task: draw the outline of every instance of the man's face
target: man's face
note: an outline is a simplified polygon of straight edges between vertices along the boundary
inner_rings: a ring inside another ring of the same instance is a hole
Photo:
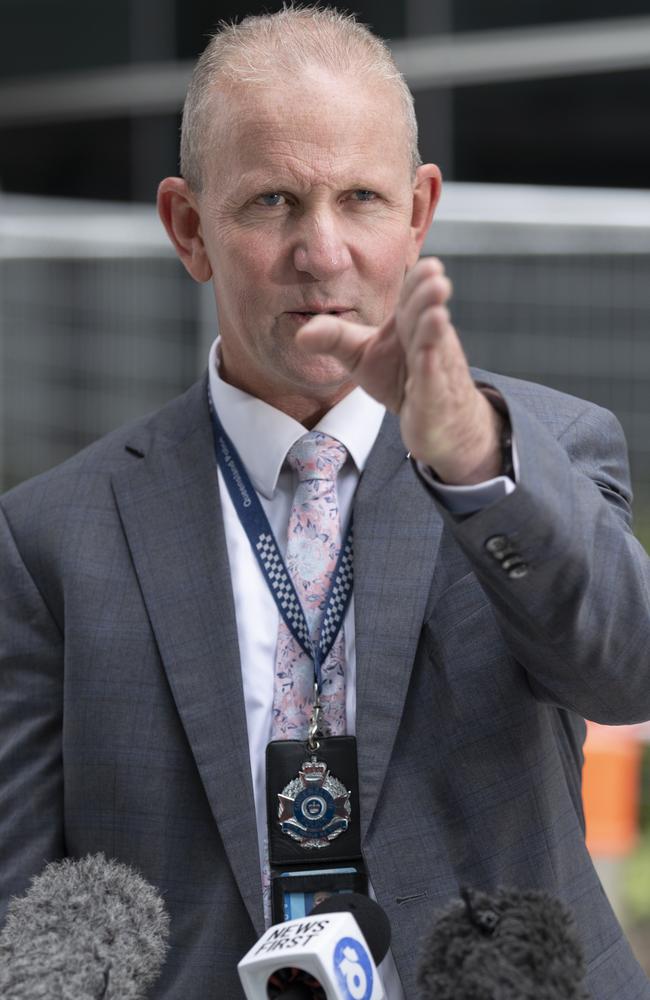
[[[295,343],[296,332],[315,312],[335,312],[355,322],[377,326],[394,310],[406,269],[416,262],[419,248],[411,224],[414,184],[402,108],[395,90],[382,82],[372,85],[315,70],[286,84],[250,85],[213,95],[210,150],[204,162],[204,187],[197,199],[201,235],[212,273],[219,317],[223,372],[228,381],[270,402],[297,396],[334,400],[350,390],[349,375],[336,360],[300,352]]]

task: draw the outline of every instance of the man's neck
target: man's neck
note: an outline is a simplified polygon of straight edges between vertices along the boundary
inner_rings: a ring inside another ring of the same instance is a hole
[[[356,386],[349,381],[335,389],[323,388],[314,391],[314,395],[307,395],[299,391],[275,391],[269,386],[259,386],[246,379],[232,378],[222,360],[219,366],[219,376],[226,382],[288,415],[304,426],[307,430],[311,430],[333,407],[350,393]]]
[[[313,429],[318,423],[341,399],[345,398],[354,387],[348,386],[337,394],[325,400],[319,400],[312,398],[306,398],[301,396],[276,398],[263,398],[265,402],[290,416],[309,430]]]

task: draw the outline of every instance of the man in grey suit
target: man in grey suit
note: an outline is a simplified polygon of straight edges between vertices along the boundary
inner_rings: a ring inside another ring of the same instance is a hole
[[[341,512],[354,510],[354,606],[345,619],[348,730],[357,737],[363,855],[374,891],[392,921],[391,997],[413,996],[418,943],[435,910],[467,884],[489,890],[499,885],[545,888],[575,911],[593,1000],[650,999],[650,986],[623,937],[585,850],[580,788],[584,716],[606,723],[632,722],[650,716],[649,561],[631,533],[625,445],[616,418],[591,404],[537,386],[469,369],[447,309],[451,287],[438,260],[417,260],[441,188],[438,169],[419,162],[411,98],[381,42],[351,20],[331,12],[284,12],[225,29],[210,43],[195,72],[184,114],[181,178],[167,178],[159,188],[159,213],[191,277],[214,284],[221,328],[206,378],[159,412],[107,437],[68,462],[5,495],[1,509],[0,660],[0,911],[49,860],[100,851],[134,866],[162,892],[171,916],[172,948],[154,996],[166,1000],[240,996],[235,965],[263,929],[263,750],[269,735],[276,614],[216,469],[207,393],[239,450],[278,538],[286,528],[292,483],[284,448],[310,428],[338,430],[350,456],[339,478]]]

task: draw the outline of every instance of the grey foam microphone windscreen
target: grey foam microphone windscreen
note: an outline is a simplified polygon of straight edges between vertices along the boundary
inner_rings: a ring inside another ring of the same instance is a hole
[[[0,997],[4,1000],[144,1000],[148,988],[158,976],[165,958],[169,933],[169,919],[158,892],[138,874],[128,867],[98,854],[79,860],[68,859],[49,864],[41,874],[34,877],[26,893],[10,902],[6,922],[0,934]]]

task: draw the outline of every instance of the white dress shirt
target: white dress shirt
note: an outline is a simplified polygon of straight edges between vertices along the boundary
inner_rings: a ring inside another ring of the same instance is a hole
[[[271,736],[275,657],[279,618],[278,610],[219,471],[218,480],[234,599],[243,684],[260,859],[264,858],[266,831],[265,750]],[[288,521],[298,476],[284,461],[291,446],[308,431],[304,426],[288,415],[222,380],[218,372],[218,338],[211,347],[209,358],[209,385],[214,405],[224,429],[239,454],[261,502],[283,556],[286,550]],[[357,484],[379,431],[386,409],[358,387],[337,404],[312,428],[338,439],[349,453],[337,478],[337,488],[342,529],[347,525]],[[420,468],[449,508],[459,513],[481,508],[515,487],[505,476],[474,487],[445,487]],[[346,677],[346,719],[348,736],[355,733],[356,703],[356,664],[353,595],[344,618]],[[388,1000],[403,1000],[403,994],[390,952],[380,969]]]

